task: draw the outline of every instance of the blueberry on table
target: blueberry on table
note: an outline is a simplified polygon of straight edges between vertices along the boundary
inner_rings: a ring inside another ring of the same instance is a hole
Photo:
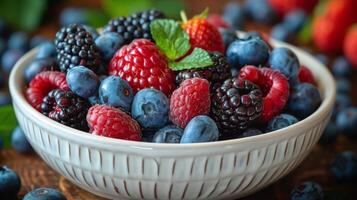
[[[107,32],[105,33],[104,33],[95,39],[95,43],[97,47],[98,47],[101,54],[104,59],[105,60],[109,61],[113,56],[117,50],[125,44],[125,42],[123,38],[118,33],[112,32]]]
[[[351,136],[357,136],[356,129],[357,131],[357,108],[355,107],[350,107],[342,110],[337,114],[336,121],[337,126],[345,133]]]
[[[49,188],[38,188],[28,193],[24,196],[23,200],[66,200],[66,197],[59,191],[55,189]]]
[[[336,58],[333,63],[332,66],[332,71],[334,76],[339,77],[346,77],[350,76],[350,75],[352,71],[352,64],[348,61],[346,57],[342,56],[341,56],[337,58]]]
[[[9,95],[10,94],[8,94],[4,92],[0,91],[0,106],[4,106],[10,104],[11,104],[11,99]]]
[[[29,142],[28,142],[26,137],[24,133],[20,127],[16,127],[12,133],[11,138],[11,143],[13,148],[17,151],[21,153],[29,153],[33,151],[32,147]]]
[[[344,78],[340,78],[336,80],[336,87],[337,93],[342,94],[349,94],[352,88],[351,84],[349,80]]]
[[[0,199],[5,200],[11,200],[16,199],[16,197],[21,187],[21,181],[18,175],[11,169],[6,166],[1,166],[0,169]]]
[[[219,136],[219,133],[218,128],[216,124],[210,117],[204,115],[200,115],[191,119],[191,121],[189,122],[184,130],[180,143],[189,143],[208,142],[217,141]]]
[[[283,24],[276,24],[272,29],[270,33],[271,37],[274,39],[282,41],[287,42],[291,40],[293,36],[292,32]]]
[[[300,67],[300,64],[298,59],[296,55],[293,51],[289,49],[284,47],[279,47],[281,48],[274,48],[270,54],[269,60],[269,64],[272,69],[279,71],[285,75],[289,80],[296,80],[297,78]]]
[[[248,15],[254,20],[257,22],[265,24],[271,24],[275,22],[278,18],[276,13],[270,5],[267,0],[246,0],[244,6]]]
[[[92,96],[95,96],[98,92],[98,88],[100,83],[99,78],[93,71],[89,69],[84,66],[75,66],[77,67],[70,68],[67,73],[66,78],[68,84],[70,89],[77,95],[84,98],[88,98]]]
[[[304,25],[308,17],[305,11],[301,10],[298,9],[288,13],[284,18],[283,22],[285,26],[286,26],[288,30],[295,33],[299,31]]]
[[[283,113],[273,118],[268,124],[266,130],[266,132],[270,132],[284,128],[289,126],[298,122],[298,119],[292,115]]]
[[[7,49],[3,54],[1,60],[1,65],[3,72],[7,73],[5,74],[10,74],[10,73],[12,69],[16,63],[22,56],[24,53],[23,51],[15,49]]]
[[[353,181],[357,179],[357,154],[348,150],[337,155],[331,165],[330,171],[334,178],[340,181]]]
[[[157,143],[180,143],[181,138],[183,134],[183,129],[182,129],[175,125],[168,125],[164,127],[157,131],[153,137],[152,142]]]
[[[239,3],[235,2],[231,2],[227,4],[226,5],[223,12],[222,17],[226,23],[227,22],[232,28],[236,29],[240,29],[244,26],[245,18],[245,14],[246,14],[244,9]]]
[[[336,97],[335,103],[332,115],[332,118],[335,119],[338,113],[346,108],[350,107],[352,106],[352,102],[351,97],[345,94],[337,94]]]
[[[316,182],[308,181],[307,182],[303,182],[303,183],[295,187],[292,191],[291,196],[291,200],[322,200],[324,199],[324,195],[322,187],[317,183]]]
[[[29,46],[29,39],[28,35],[24,32],[16,32],[12,34],[11,34],[8,40],[8,48],[14,50],[18,50],[26,52],[28,50]]]

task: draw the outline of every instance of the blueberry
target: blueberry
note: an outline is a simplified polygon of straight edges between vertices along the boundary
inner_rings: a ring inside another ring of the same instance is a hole
[[[90,33],[94,40],[99,37],[99,34],[96,29],[88,25],[83,25],[83,27],[86,31]]]
[[[243,25],[244,27],[245,17],[245,11],[241,5],[239,3],[235,2],[231,2],[227,4],[226,5],[224,9],[222,17],[229,25],[235,29],[242,29]]]
[[[130,111],[131,105],[134,95],[133,96],[133,91],[129,84],[118,76],[109,76],[101,82],[99,89],[99,95],[100,101],[102,104],[106,104],[110,106],[116,107],[120,107],[127,111]]]
[[[49,188],[38,188],[28,193],[24,196],[23,200],[66,200],[66,197],[59,191],[55,189]]]
[[[85,9],[81,8],[73,7],[69,7],[65,9],[60,13],[60,22],[61,26],[65,26],[76,23],[77,24],[87,24],[88,22],[85,11]]]
[[[5,51],[1,59],[1,65],[4,72],[8,74],[10,73],[13,67],[16,63],[22,56],[24,54],[23,51],[11,49],[7,49],[9,50]]]
[[[272,119],[268,124],[266,130],[266,132],[270,132],[278,130],[289,126],[298,122],[298,119],[295,117],[289,114],[280,114]]]
[[[45,42],[38,45],[38,53],[36,54],[36,58],[47,58],[51,57],[52,58],[56,58],[57,54],[55,45],[51,42]]]
[[[277,15],[273,9],[270,5],[267,0],[246,0],[244,5],[247,13],[251,18],[257,22],[265,24],[271,24],[277,21]]]
[[[305,11],[303,10],[298,9],[290,12],[284,17],[284,21],[283,22],[285,26],[290,31],[296,33],[303,27],[308,17]]]
[[[352,101],[350,97],[348,95],[344,94],[337,94],[336,97],[335,103],[332,115],[333,118],[337,118],[336,117],[338,113],[339,112],[344,109],[352,106]]]
[[[227,59],[231,66],[233,67],[240,68],[246,65],[253,65],[257,66],[265,64],[269,57],[269,46],[261,39],[257,37],[248,37],[246,38],[237,40],[231,43],[228,48],[226,52]]]
[[[263,133],[261,130],[255,128],[251,128],[246,130],[242,133],[242,137],[249,137],[259,135]]]
[[[348,150],[337,155],[333,162],[332,162],[330,170],[334,178],[340,181],[353,181],[357,179],[357,154]]]
[[[27,51],[29,47],[29,40],[28,35],[24,32],[16,32],[11,35],[10,36],[8,40],[8,48],[14,50],[16,50]]]
[[[272,29],[270,34],[272,38],[282,41],[287,42],[291,40],[293,36],[292,32],[283,24],[276,24]]]
[[[152,142],[157,143],[180,143],[181,138],[183,134],[183,129],[180,128],[174,125],[168,125],[164,127],[157,131],[153,137]]]
[[[269,59],[269,65],[270,65],[272,69],[280,71],[283,74],[290,80],[298,79],[297,78],[300,67],[300,64],[298,59],[294,52],[287,48],[283,47],[280,48],[274,48],[271,53]]]
[[[219,31],[222,37],[223,41],[225,45],[225,47],[228,47],[231,43],[237,39],[237,35],[235,30],[233,29],[231,29],[219,28]]]
[[[336,80],[336,87],[337,93],[343,94],[347,94],[350,93],[350,92],[352,88],[350,81],[346,79],[342,78]]]
[[[288,111],[295,116],[301,119],[303,119],[307,117],[313,113],[319,106],[322,100],[321,99],[320,93],[318,89],[313,85],[308,83],[301,83],[296,86],[292,91],[290,95],[287,107]]]
[[[357,136],[356,129],[357,131],[357,107],[350,107],[342,110],[337,114],[336,121],[337,126],[347,134],[351,136]]]
[[[350,75],[352,71],[352,66],[350,62],[343,56],[339,56],[341,57],[336,58],[333,63],[332,66],[332,70],[333,74],[337,77],[346,77],[350,76]]]
[[[338,135],[340,130],[339,129],[335,123],[331,121],[327,126],[324,131],[319,141],[319,143],[324,145],[332,143],[335,141]]]
[[[133,118],[138,121],[142,128],[161,128],[167,123],[169,119],[168,115],[169,111],[169,99],[161,91],[154,89],[148,88],[139,91],[135,96],[132,103],[131,112]]]
[[[0,106],[4,106],[10,104],[11,104],[11,99],[9,95],[7,93],[0,91]]]
[[[32,148],[27,139],[24,133],[20,127],[16,127],[13,131],[11,137],[11,143],[13,148],[17,151],[21,153],[27,153],[32,152]]]
[[[84,98],[88,98],[97,94],[98,93],[98,89],[100,82],[98,76],[91,70],[83,66],[77,66],[68,70],[66,77],[67,82],[69,87],[73,92],[79,96]]]
[[[35,35],[37,36],[32,37],[30,41],[30,47],[31,49],[36,47],[44,43],[51,43],[49,42],[51,41],[46,38],[40,35]]]
[[[324,195],[322,187],[317,183],[316,182],[308,181],[306,182],[304,182],[293,189],[291,195],[291,200],[322,200],[324,199]]]
[[[21,185],[21,181],[18,175],[11,169],[6,166],[2,166],[1,168],[0,166],[0,199],[5,200],[11,200],[16,199],[16,197],[20,189]]]
[[[118,49],[123,46],[125,41],[124,40],[119,34],[112,32],[107,32],[109,33],[105,33],[99,36],[95,41],[96,46],[98,47],[100,52],[102,56],[105,60],[110,60]]]
[[[320,62],[326,66],[328,65],[328,63],[329,59],[327,55],[320,53],[319,53],[315,55],[315,58],[319,60]]]
[[[184,130],[180,143],[189,143],[206,142],[217,141],[219,136],[219,132],[216,124],[210,117],[202,115],[200,115],[191,119]]]
[[[30,62],[26,67],[24,71],[24,78],[26,82],[27,83],[28,83],[39,73],[43,71],[49,71],[49,70],[53,71],[58,69],[58,65],[56,59],[54,58],[42,58],[38,59],[35,59]]]

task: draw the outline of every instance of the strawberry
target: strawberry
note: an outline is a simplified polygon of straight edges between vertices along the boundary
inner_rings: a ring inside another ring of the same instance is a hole
[[[344,44],[344,48],[343,46],[344,53],[347,58],[352,64],[356,69],[357,67],[357,26],[353,26],[349,31],[345,39]]]

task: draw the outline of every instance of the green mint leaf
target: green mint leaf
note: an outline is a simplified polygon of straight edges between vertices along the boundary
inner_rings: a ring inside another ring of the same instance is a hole
[[[158,19],[151,22],[150,27],[152,36],[160,50],[163,51],[169,60],[174,60],[183,56],[190,48],[189,37],[187,33],[183,30],[178,22],[173,20],[163,19]]]
[[[4,145],[5,147],[9,147],[11,145],[10,142],[11,134],[14,128],[15,129],[17,126],[17,120],[12,106],[10,105],[6,105],[8,106],[4,106],[0,107],[0,138],[4,141]]]
[[[188,69],[194,69],[207,67],[213,65],[213,62],[208,52],[200,48],[195,48],[190,55],[187,56],[178,62],[173,62],[169,63],[170,68],[175,71],[183,70]]]

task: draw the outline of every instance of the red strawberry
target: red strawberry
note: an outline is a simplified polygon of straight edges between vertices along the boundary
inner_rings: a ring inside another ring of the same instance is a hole
[[[230,28],[230,25],[225,21],[224,20],[220,15],[216,14],[211,14],[207,17],[207,21],[217,28]]]
[[[105,105],[95,105],[90,108],[87,114],[87,122],[90,128],[90,132],[93,134],[108,137],[122,139],[126,140],[141,141],[141,130],[139,124],[127,114],[119,109]]]
[[[269,0],[270,5],[271,5],[276,12],[281,16],[283,16],[289,12],[298,9],[302,9],[306,11],[307,12],[311,12],[314,8],[315,6],[318,2],[318,0]]]
[[[193,79],[188,79],[182,82],[181,86],[173,92],[170,101],[170,118],[173,123],[183,128],[184,128],[191,119],[196,116],[201,115],[206,115],[209,113],[211,101],[210,100],[210,88],[209,83],[206,79],[198,78],[191,78]]]
[[[273,70],[269,68],[258,68],[254,66],[244,66],[240,71],[239,78],[251,81],[256,84],[260,87],[264,94],[263,105],[263,110],[261,118],[262,122],[265,123],[269,122],[272,118],[279,114],[283,109],[288,100],[289,96],[289,86],[288,79],[284,75],[277,71]]]
[[[36,110],[41,111],[41,105],[43,101],[43,99],[51,90],[56,89],[69,90],[69,88],[66,81],[66,76],[64,73],[55,71],[45,71],[38,74],[33,78],[29,84],[29,88],[26,91],[26,98],[30,105],[36,109]]]
[[[311,71],[306,67],[305,66],[301,66],[299,71],[298,78],[299,82],[304,83],[308,83],[312,84],[316,86],[317,85],[313,75]]]
[[[152,42],[146,39],[138,39],[127,45],[123,46],[121,49],[116,52],[109,64],[108,73],[111,75],[117,75],[121,77],[128,82],[133,89],[135,93],[140,90],[146,88],[154,88],[159,90],[169,96],[175,88],[174,79],[175,81],[175,76],[173,72],[168,68],[168,63],[166,57],[162,54],[157,46]]]
[[[188,33],[192,47],[196,47],[201,48],[208,51],[217,51],[223,53],[224,53],[224,44],[221,36],[217,28],[206,20],[207,19],[201,18],[194,18],[192,19],[187,21],[182,24],[182,28]]]
[[[345,55],[355,68],[357,68],[357,26],[354,26],[348,33],[345,39],[344,44],[343,50]]]

